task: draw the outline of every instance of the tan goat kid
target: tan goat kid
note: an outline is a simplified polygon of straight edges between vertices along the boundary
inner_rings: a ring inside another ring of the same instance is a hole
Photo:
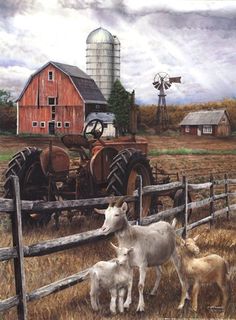
[[[199,247],[194,243],[198,240],[199,235],[192,239],[190,238],[184,240],[180,239],[181,244],[179,248],[179,252],[181,261],[181,273],[184,278],[184,282],[185,286],[183,286],[181,300],[178,309],[182,309],[184,306],[185,299],[188,295],[188,291],[191,282],[193,283],[192,296],[192,308],[196,313],[198,306],[198,296],[201,284],[204,283],[217,283],[222,293],[223,297],[223,307],[225,308],[227,304],[229,296],[229,278],[227,262],[220,256],[215,254],[208,255],[204,257],[198,258],[194,257],[200,253]]]

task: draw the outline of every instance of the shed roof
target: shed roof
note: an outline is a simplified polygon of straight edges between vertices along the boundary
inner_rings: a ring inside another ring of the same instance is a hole
[[[87,123],[92,120],[94,119],[98,119],[104,122],[105,123],[113,123],[115,119],[115,115],[113,113],[107,112],[91,112],[93,113],[89,113],[86,119],[86,123]]]
[[[213,110],[209,111],[203,111],[191,112],[185,116],[185,118],[181,121],[180,125],[215,125],[219,124],[220,120],[221,120],[223,115],[226,114],[228,118],[228,115],[226,111],[226,110]]]
[[[20,100],[34,76],[38,74],[50,64],[60,70],[68,76],[78,92],[82,97],[85,103],[107,104],[106,100],[94,80],[88,75],[76,66],[61,63],[52,61],[50,61],[44,65],[34,73],[30,77],[27,82],[19,97],[18,97],[16,101]]]

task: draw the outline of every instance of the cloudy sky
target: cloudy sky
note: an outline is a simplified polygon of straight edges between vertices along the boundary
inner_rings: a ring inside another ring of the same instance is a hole
[[[153,88],[152,83],[155,74],[160,71],[168,72],[172,76],[182,76],[182,83],[174,85],[168,90],[167,103],[176,103],[219,100],[228,97],[236,97],[236,1],[180,0],[169,1],[154,0],[0,0],[0,88],[9,89],[15,97],[21,90],[30,74],[50,60],[76,65],[82,69],[86,69],[85,51],[87,35],[94,29],[101,26],[109,30],[112,34],[117,35],[121,43],[121,81],[128,90],[135,89],[138,101],[144,103],[157,103],[157,91]]]

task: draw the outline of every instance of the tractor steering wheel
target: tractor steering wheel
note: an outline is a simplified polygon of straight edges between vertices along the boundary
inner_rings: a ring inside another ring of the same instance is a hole
[[[94,120],[90,120],[85,127],[83,135],[84,135],[84,138],[88,139],[88,136],[91,135],[92,135],[93,138],[98,140],[102,135],[104,130],[104,125],[103,121],[102,121],[98,119],[92,119]],[[90,128],[91,127],[93,128]]]

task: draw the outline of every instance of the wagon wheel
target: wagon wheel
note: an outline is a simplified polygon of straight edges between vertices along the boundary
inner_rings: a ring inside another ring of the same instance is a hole
[[[143,186],[153,184],[152,170],[150,166],[149,161],[146,157],[141,151],[135,149],[129,148],[131,149],[125,149],[119,152],[114,158],[112,163],[110,167],[111,172],[108,176],[108,185],[107,189],[109,194],[120,195],[132,195],[133,191],[137,189],[137,176],[141,174],[142,178]],[[143,209],[142,213],[143,217],[148,215],[151,209],[152,199],[152,195],[143,196]],[[138,213],[136,209],[134,204],[129,204],[128,220],[138,220]]]
[[[6,179],[4,186],[6,198],[12,198],[14,193],[13,187],[10,180],[10,176],[14,175],[18,176],[20,185],[21,199],[26,200],[48,200],[48,184],[47,179],[43,173],[41,167],[39,158],[41,150],[34,147],[28,147],[14,155],[12,159],[9,163],[8,168],[5,175]],[[52,213],[42,214],[35,212],[22,212],[22,222],[24,225],[41,226],[46,224],[50,221]]]

